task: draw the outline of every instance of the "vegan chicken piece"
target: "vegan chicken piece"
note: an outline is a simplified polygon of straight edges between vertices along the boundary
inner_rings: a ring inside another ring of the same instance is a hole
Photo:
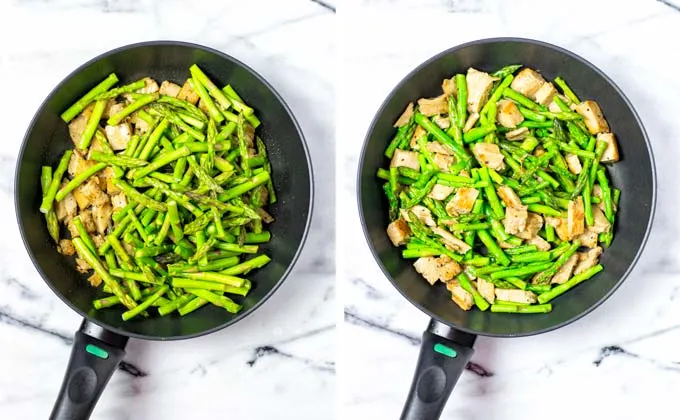
[[[110,195],[110,198],[112,206],[112,211],[116,212],[122,209],[128,204],[127,197],[122,193],[118,193]]]
[[[474,188],[460,187],[456,192],[453,198],[447,203],[446,208],[447,213],[451,215],[457,215],[470,213],[479,194],[478,190]]]
[[[160,94],[176,98],[181,90],[180,86],[167,80],[166,80],[161,83],[161,85],[159,91]]]
[[[467,99],[467,108],[470,113],[479,113],[482,107],[487,100],[493,86],[493,83],[499,78],[492,77],[487,73],[479,71],[473,68],[469,68],[467,72],[466,78],[468,94]],[[444,112],[448,112],[447,108]]]
[[[599,233],[595,232],[592,227],[588,227],[584,233],[577,238],[582,246],[589,248],[594,248],[598,246]]]
[[[505,136],[507,140],[512,141],[517,141],[524,140],[529,134],[529,129],[526,127],[521,127],[516,129],[515,129],[506,133]]]
[[[113,115],[117,114],[125,108],[127,104],[124,102],[119,102],[114,99],[108,101],[103,113],[102,117],[107,120]]]
[[[435,184],[434,186],[428,195],[428,197],[437,200],[441,201],[447,199],[453,192],[455,188],[439,184]]]
[[[532,69],[528,68],[523,68],[514,78],[510,86],[514,90],[524,95],[525,96],[533,99],[536,94],[545,82],[545,80],[539,73]]]
[[[99,188],[99,182],[97,177],[91,177],[84,183],[77,187],[73,191],[73,195],[80,209],[83,210],[94,204],[101,204],[109,201],[109,196]]]
[[[418,153],[410,151],[400,150],[402,149],[396,149],[392,158],[391,167],[405,167],[416,170],[420,170],[420,164],[418,158]]]
[[[497,105],[497,119],[498,123],[507,128],[516,128],[520,123],[524,121],[524,117],[519,110],[516,104],[512,100],[504,99],[499,101]]]
[[[93,234],[95,235],[91,235],[91,237],[96,248],[98,249],[103,246],[106,241],[104,236],[100,234]]]
[[[433,117],[433,122],[440,128],[445,131],[449,129],[451,125],[450,123],[450,119],[447,117],[439,115]]]
[[[102,279],[96,272],[89,276],[87,280],[89,284],[93,287],[99,287],[102,283]]]
[[[152,127],[150,123],[140,116],[138,112],[136,112],[129,118],[130,120],[129,122],[134,125],[134,134],[141,137],[149,131]]]
[[[446,283],[447,289],[450,291],[452,299],[460,308],[466,311],[471,310],[474,303],[473,296],[462,287],[457,280]]]
[[[516,235],[521,232],[525,230],[528,217],[527,207],[507,207],[505,213],[505,217],[503,220],[503,225],[506,232],[512,235]]]
[[[76,267],[77,271],[84,274],[88,273],[92,268],[85,260],[79,257],[75,258]]]
[[[431,153],[436,153],[444,155],[453,155],[453,154],[452,150],[448,147],[436,141],[430,141],[432,142],[427,142],[426,146],[427,150]]]
[[[104,131],[100,127],[95,135],[94,135],[87,153],[86,158],[88,160],[92,160],[91,157],[94,152],[106,153],[110,153],[112,149],[110,144],[106,138]]]
[[[596,135],[597,142],[602,141],[606,143],[607,147],[602,155],[600,162],[605,163],[614,163],[619,161],[619,154],[617,142],[613,133],[600,133]]]
[[[61,239],[59,242],[58,251],[62,254],[66,256],[70,256],[74,255],[76,251],[73,245],[71,240],[67,239]]]
[[[408,210],[402,209],[402,217],[405,221],[410,222],[409,212],[411,212],[423,223],[431,227],[436,225],[431,212],[428,208],[420,205],[416,205]]]
[[[145,86],[137,91],[138,93],[147,94],[154,93],[159,91],[159,87],[157,82],[153,79],[149,77],[142,78],[143,82],[144,80]]]
[[[86,209],[81,211],[78,215],[85,229],[89,234],[95,232],[96,228],[91,209]]]
[[[464,133],[466,133],[472,129],[476,124],[479,120],[480,116],[479,114],[475,112],[476,113],[471,113],[465,123],[463,130]],[[444,121],[449,121],[448,119],[444,119]]]
[[[559,225],[555,228],[558,238],[562,241],[569,241],[572,239],[569,234],[568,223],[568,219],[566,218],[560,218],[559,221],[560,221]]]
[[[582,197],[580,196],[574,200],[570,201],[568,206],[567,229],[567,234],[570,240],[575,238],[585,232],[585,217],[583,201]]]
[[[101,234],[105,234],[110,223],[113,210],[112,205],[108,202],[104,202],[92,205],[92,215],[97,232]]]
[[[116,151],[125,150],[129,141],[130,141],[132,134],[132,129],[130,123],[122,123],[114,126],[108,125],[105,128],[106,136],[113,150]]]
[[[460,265],[447,256],[441,256],[439,257],[421,257],[413,264],[416,271],[422,275],[427,280],[430,285],[434,285],[438,280],[445,282],[451,281],[454,277],[462,271]]]
[[[602,248],[598,246],[585,252],[578,253],[579,257],[579,261],[574,270],[574,275],[580,274],[592,267],[598,264],[599,258],[602,253]]]
[[[573,174],[580,174],[582,170],[582,166],[579,158],[577,155],[569,153],[565,155],[565,160],[567,164],[569,171]]]
[[[549,251],[551,248],[551,244],[541,237],[537,235],[532,238],[527,240],[526,243],[529,245],[534,245],[537,247],[538,251]]]
[[[72,193],[69,193],[60,201],[55,204],[56,210],[57,221],[61,222],[72,219],[74,217],[75,217],[78,211],[78,205],[75,198]],[[61,185],[62,189],[66,184],[64,181]]]
[[[406,108],[399,118],[398,118],[394,124],[395,128],[401,127],[405,125],[410,121],[414,114],[414,104],[411,102]]]
[[[583,116],[585,124],[591,134],[596,135],[600,133],[609,132],[609,127],[598,104],[594,101],[588,100],[576,105],[576,112]]]
[[[540,88],[535,92],[534,97],[535,101],[540,104],[546,106],[553,102],[553,98],[557,93],[557,91],[552,83],[548,82],[542,84]]]
[[[493,283],[481,278],[477,278],[477,288],[480,294],[489,303],[493,304],[495,300],[495,287]]]
[[[196,92],[192,88],[189,80],[186,80],[177,96],[178,99],[184,100],[192,104],[197,104],[200,98]]]
[[[100,184],[99,184],[101,188],[105,188],[107,194],[112,195],[119,193],[121,190],[114,184],[115,174],[113,168],[109,166],[99,173],[100,175]]]
[[[564,103],[569,103],[568,97],[567,99],[566,96],[560,94],[556,94],[555,96],[554,94],[552,101],[549,103],[548,108],[549,111],[554,113],[558,113],[562,111],[562,110],[555,100],[555,97],[559,97]]]
[[[529,291],[514,289],[507,289],[495,288],[495,293],[496,299],[505,301],[518,303],[523,304],[531,304],[536,302],[536,296],[533,292]]]
[[[453,156],[444,154],[434,153],[433,160],[434,164],[438,167],[441,172],[445,173],[449,173],[451,165],[455,162]]]
[[[448,113],[448,103],[447,99],[445,95],[441,95],[435,98],[422,98],[417,101],[418,105],[419,112],[424,115],[429,117],[441,114]]]
[[[571,276],[573,272],[575,267],[579,260],[579,254],[574,254],[559,268],[556,274],[552,277],[551,282],[553,284],[561,284],[566,282]]]
[[[604,213],[603,210],[598,207],[592,207],[593,219],[593,226],[589,227],[595,232],[598,233],[602,233],[609,232],[611,228],[611,225]]]
[[[66,220],[66,226],[72,238],[75,238],[80,236],[80,234],[74,223],[75,218],[71,219]]]
[[[515,235],[519,237],[519,238],[527,240],[531,240],[537,237],[538,233],[543,226],[543,219],[540,215],[535,213],[529,212],[527,215],[527,219],[524,230],[519,232]]]
[[[95,164],[96,162],[91,161],[84,158],[78,153],[73,153],[69,162],[67,169],[68,174],[72,177],[74,177],[79,174],[85,171]]]
[[[442,83],[442,90],[445,96],[450,96],[452,95],[457,96],[457,87],[455,81],[455,76],[449,79],[444,79]]]
[[[448,231],[442,228],[436,227],[432,227],[432,231],[439,236],[446,247],[452,250],[454,250],[462,254],[466,254],[467,252],[471,250],[471,246],[465,242],[459,239],[452,234]]]
[[[505,167],[504,160],[504,156],[501,154],[499,146],[495,144],[483,143],[476,143],[473,147],[473,152],[477,161],[481,164],[497,171],[502,171]]]
[[[419,146],[418,142],[420,138],[427,135],[427,130],[423,129],[419,124],[414,131],[409,144],[412,149],[419,150]]]
[[[503,185],[497,188],[497,193],[499,197],[507,207],[522,207],[523,205],[520,198],[514,190],[506,185]]]
[[[406,244],[409,237],[411,233],[411,231],[407,223],[404,219],[400,218],[392,222],[391,222],[387,229],[387,234],[394,246],[401,246]]]

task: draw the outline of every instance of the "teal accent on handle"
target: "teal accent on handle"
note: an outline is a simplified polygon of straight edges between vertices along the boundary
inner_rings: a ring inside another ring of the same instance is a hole
[[[86,351],[87,352],[93,355],[102,359],[106,359],[109,357],[109,353],[105,350],[97,346],[92,344],[88,344],[85,349]]]
[[[444,355],[448,357],[453,358],[457,357],[457,352],[453,349],[443,344],[439,343],[436,343],[434,347],[434,351]]]

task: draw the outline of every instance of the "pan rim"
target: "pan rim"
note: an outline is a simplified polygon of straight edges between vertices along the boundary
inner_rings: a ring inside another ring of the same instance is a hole
[[[557,45],[535,39],[519,37],[494,37],[479,39],[463,43],[444,50],[430,57],[408,73],[390,92],[378,109],[369,127],[365,137],[358,162],[356,188],[358,210],[365,239],[376,263],[395,289],[412,305],[436,321],[469,334],[489,337],[506,338],[531,336],[552,331],[577,321],[591,313],[608,299],[621,285],[628,277],[635,267],[643,252],[651,232],[655,216],[657,200],[657,177],[655,160],[647,132],[638,113],[628,98],[616,83],[600,69],[589,61],[577,54]],[[363,209],[363,201],[361,191],[363,167],[370,138],[377,124],[387,105],[396,93],[414,76],[432,63],[446,56],[468,47],[483,44],[501,43],[499,42],[512,42],[540,46],[557,51],[578,61],[592,70],[610,84],[632,113],[642,133],[651,164],[652,193],[649,218],[642,241],[635,255],[627,269],[613,286],[597,301],[585,310],[566,320],[548,327],[531,331],[515,333],[496,333],[484,332],[450,323],[446,321],[422,305],[414,301],[397,285],[380,258],[370,237]]]
[[[109,331],[123,336],[150,341],[172,341],[195,338],[213,333],[239,322],[258,309],[275,293],[291,273],[301,254],[309,234],[314,206],[314,177],[311,157],[305,137],[300,125],[288,104],[274,87],[261,75],[243,62],[228,54],[207,46],[191,42],[164,39],[139,42],[128,44],[112,49],[100,54],[80,65],[61,80],[51,91],[41,103],[30,122],[23,139],[17,158],[14,175],[14,206],[17,223],[25,250],[28,254],[31,261],[43,280],[53,292],[57,296],[81,317]],[[233,63],[251,74],[270,91],[283,107],[290,118],[300,139],[307,163],[308,173],[310,182],[309,203],[303,234],[291,261],[281,277],[269,291],[257,302],[250,308],[226,322],[206,330],[186,335],[152,336],[129,331],[109,325],[88,315],[77,307],[56,288],[43,271],[27,241],[26,234],[20,218],[18,194],[19,196],[19,171],[26,148],[28,138],[49,100],[62,88],[65,83],[89,66],[112,55],[137,48],[146,47],[160,47],[171,46],[198,49],[217,56]]]

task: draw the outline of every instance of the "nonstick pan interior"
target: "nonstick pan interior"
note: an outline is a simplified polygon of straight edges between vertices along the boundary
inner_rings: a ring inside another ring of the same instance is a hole
[[[300,251],[310,221],[312,201],[312,175],[308,152],[301,131],[287,106],[269,84],[243,64],[220,52],[196,45],[176,42],[151,42],[124,47],[105,54],[88,62],[65,79],[44,102],[30,126],[20,153],[16,174],[15,197],[18,221],[26,247],[36,267],[53,291],[80,314],[114,332],[135,337],[158,339],[185,338],[210,332],[228,325],[246,316],[274,292],[289,272]],[[212,79],[223,84],[230,83],[255,111],[263,123],[257,132],[266,144],[273,169],[273,175],[278,201],[270,210],[276,221],[268,226],[273,239],[261,249],[273,259],[271,263],[247,276],[253,281],[253,290],[243,302],[243,310],[236,316],[210,304],[184,317],[174,315],[122,322],[120,308],[93,311],[91,301],[102,296],[101,290],[88,286],[84,276],[75,270],[72,258],[58,254],[46,228],[43,216],[38,210],[40,203],[40,170],[42,165],[56,165],[63,151],[73,147],[66,124],[59,118],[60,113],[110,73],[115,72],[124,84],[149,76],[159,81],[166,80],[183,83],[189,75],[188,68],[196,62]]]
[[[651,225],[655,204],[656,177],[651,149],[641,121],[623,93],[609,78],[587,61],[561,48],[533,40],[503,38],[476,41],[445,51],[429,60],[411,73],[393,90],[378,112],[369,130],[360,161],[358,185],[359,203],[365,233],[371,249],[385,274],[408,300],[433,318],[465,332],[494,336],[518,336],[544,332],[564,325],[586,314],[606,299],[627,276],[641,253]],[[492,71],[515,62],[539,70],[546,78],[553,79],[558,75],[565,79],[581,99],[591,99],[598,102],[619,142],[622,160],[609,168],[614,186],[622,190],[614,242],[600,259],[606,270],[553,301],[553,312],[542,315],[498,314],[474,309],[466,312],[453,303],[443,283],[432,288],[413,268],[412,261],[401,258],[401,250],[392,246],[384,230],[389,223],[387,203],[382,188],[383,181],[376,178],[376,170],[389,164],[383,153],[395,131],[392,125],[408,103],[423,97],[434,97],[440,95],[442,80],[471,67],[486,71]]]

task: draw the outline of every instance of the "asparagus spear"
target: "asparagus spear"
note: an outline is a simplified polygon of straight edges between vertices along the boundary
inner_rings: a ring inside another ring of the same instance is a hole
[[[118,82],[118,77],[113,73],[111,73],[101,82],[75,103],[60,115],[64,122],[68,123],[84,110],[89,104],[95,100],[97,96],[107,91]]]

